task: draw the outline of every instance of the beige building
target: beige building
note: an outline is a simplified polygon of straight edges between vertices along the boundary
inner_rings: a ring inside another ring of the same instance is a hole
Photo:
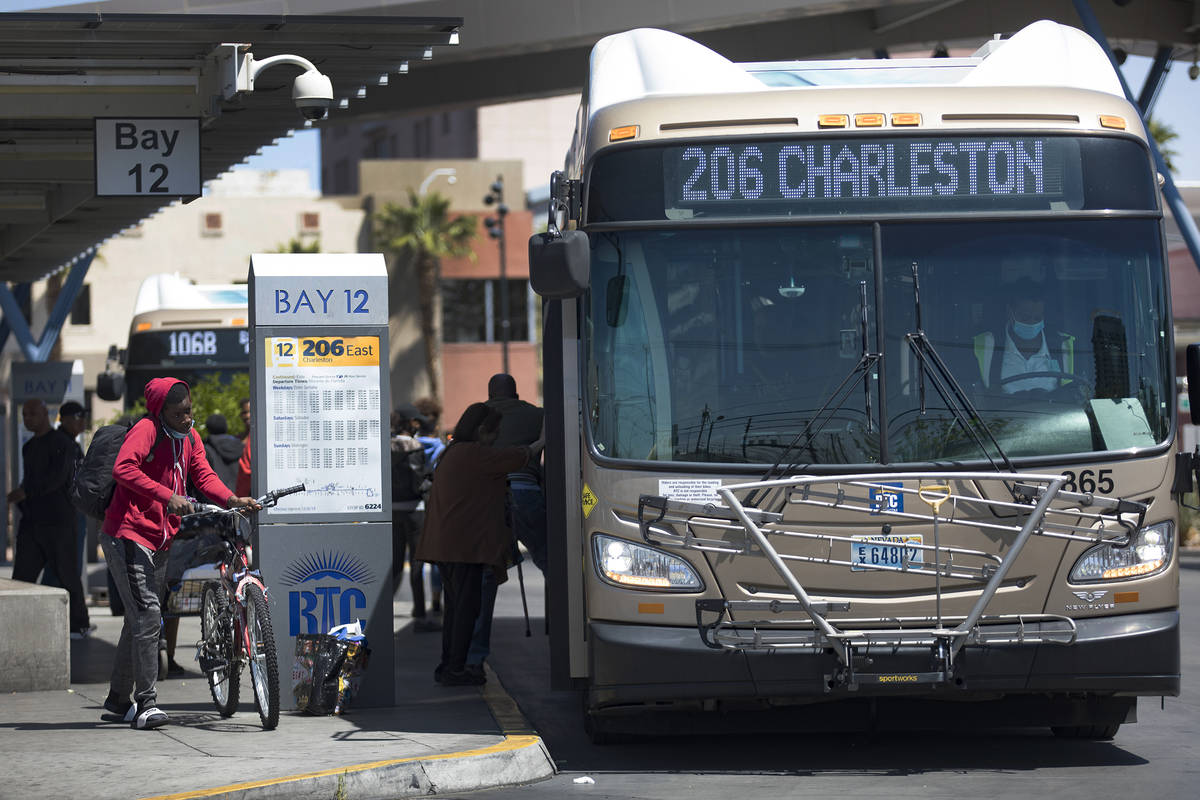
[[[86,389],[93,390],[110,345],[125,346],[139,285],[149,274],[176,273],[197,283],[246,282],[250,253],[275,250],[295,239],[308,244],[319,240],[323,252],[358,252],[362,242],[365,215],[355,198],[327,199],[308,188],[307,173],[302,170],[260,171],[234,170],[206,187],[206,195],[188,204],[176,203],[101,246],[92,262],[81,294],[62,331],[56,360],[83,359]],[[53,301],[53,280],[36,283],[32,298],[34,336],[41,332]],[[94,419],[104,419],[115,413],[121,405],[92,398]],[[11,338],[3,357],[10,362],[17,350]],[[6,375],[10,371],[6,363],[0,367]]]

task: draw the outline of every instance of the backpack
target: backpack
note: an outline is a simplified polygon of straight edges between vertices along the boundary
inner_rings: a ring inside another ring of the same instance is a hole
[[[102,426],[96,431],[86,453],[77,465],[68,490],[69,500],[76,510],[87,516],[102,521],[115,491],[116,482],[112,472],[120,450],[135,421],[129,420]],[[156,425],[158,433],[151,449],[151,455],[162,434],[161,428]]]
[[[406,451],[393,447],[391,456],[392,462],[391,484],[393,502],[402,502],[422,499],[428,489],[429,471],[424,450],[420,448],[410,451]]]

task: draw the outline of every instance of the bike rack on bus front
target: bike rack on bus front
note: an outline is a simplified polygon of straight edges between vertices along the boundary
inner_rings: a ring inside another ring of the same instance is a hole
[[[833,650],[841,667],[827,678],[827,685],[856,689],[861,683],[882,682],[883,676],[855,672],[855,655],[874,647],[929,646],[933,654],[933,670],[905,675],[907,683],[940,684],[956,680],[957,656],[966,645],[1073,644],[1077,633],[1072,618],[1055,614],[988,614],[984,612],[1032,535],[1100,544],[1127,545],[1145,517],[1145,504],[1084,493],[1064,492],[1062,475],[984,472],[921,472],[819,477],[796,477],[731,485],[716,489],[724,504],[678,501],[648,494],[640,497],[638,517],[642,536],[648,543],[721,554],[763,557],[769,561],[796,601],[703,599],[696,602],[697,627],[706,646],[728,650]],[[933,578],[936,616],[839,618],[831,622],[829,614],[851,611],[851,602],[828,602],[811,597],[788,566],[788,562],[813,563],[928,576]],[[873,525],[885,519],[933,523],[935,544],[906,542],[905,550],[921,551],[919,559],[906,556],[900,565],[864,564],[835,556],[835,545],[863,542],[863,536],[825,531],[819,525],[788,520],[783,512],[744,506],[739,497],[750,494],[772,500],[780,509],[795,505],[869,516]],[[941,615],[943,577],[979,584],[979,595],[966,615]],[[938,529],[969,528],[1008,541],[1003,555],[937,541]],[[780,553],[771,540],[804,540],[823,547],[824,554]],[[731,612],[778,614],[802,611],[808,619],[732,619]],[[913,496],[908,508],[929,506],[931,514],[881,502],[882,494]],[[982,484],[1002,483],[997,492],[984,493]]]

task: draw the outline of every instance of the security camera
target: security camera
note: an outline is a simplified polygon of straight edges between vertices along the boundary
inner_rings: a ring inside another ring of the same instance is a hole
[[[333,92],[331,80],[325,75],[315,69],[309,69],[297,76],[294,81],[292,96],[293,100],[301,114],[306,119],[312,121],[320,121],[327,117],[329,109],[333,102]]]

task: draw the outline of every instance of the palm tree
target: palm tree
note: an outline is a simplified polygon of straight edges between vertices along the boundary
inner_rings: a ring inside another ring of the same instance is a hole
[[[293,237],[288,242],[277,245],[275,249],[270,252],[289,254],[315,254],[322,253],[319,238],[307,243],[297,237]]]
[[[425,352],[426,368],[433,397],[440,401],[442,386],[441,352],[442,318],[440,283],[441,258],[475,257],[470,245],[477,232],[476,218],[469,215],[451,216],[449,199],[436,193],[420,194],[409,188],[409,206],[388,203],[374,216],[374,228],[378,245],[396,267],[405,262],[415,267],[421,315],[421,329]]]
[[[1147,130],[1156,143],[1165,164],[1169,171],[1175,173],[1175,166],[1172,159],[1180,153],[1170,147],[1170,143],[1178,138],[1179,134],[1168,124],[1159,122],[1153,118],[1147,118]]]

